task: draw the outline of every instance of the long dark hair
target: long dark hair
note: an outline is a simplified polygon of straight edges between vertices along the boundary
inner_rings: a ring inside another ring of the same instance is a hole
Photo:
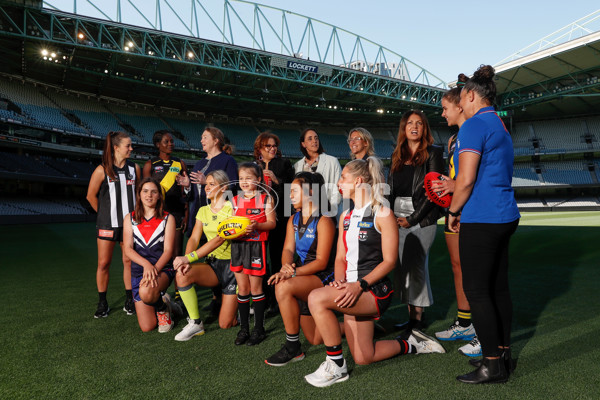
[[[324,188],[325,182],[323,177],[320,173],[314,172],[303,171],[296,173],[292,181],[298,181],[304,191],[306,183],[309,191],[308,193],[303,192],[303,195],[310,195],[312,200],[316,200],[312,202],[317,206],[318,213],[318,217],[322,215],[323,206],[322,202],[325,202],[327,207],[326,209],[330,209],[330,205],[327,196],[322,196],[321,194],[326,189]],[[316,185],[319,189],[318,196],[313,196],[313,185]]]
[[[424,113],[418,110],[412,110],[403,114],[400,124],[397,140],[397,144],[392,156],[392,166],[391,171],[394,172],[401,169],[406,162],[410,162],[414,165],[421,165],[427,160],[429,156],[427,148],[434,143],[434,141],[427,118]],[[406,127],[408,119],[413,115],[419,116],[423,124],[423,134],[418,148],[414,155],[411,152],[406,137]]]
[[[313,131],[314,132],[318,135],[317,131],[313,128],[307,128],[302,131],[302,132],[300,136],[300,149],[302,153],[305,157],[308,157],[308,153],[306,149],[302,146],[302,144],[306,135],[309,131]],[[322,154],[324,151],[321,140],[319,138],[319,147],[317,151],[318,154]]]
[[[144,218],[144,207],[142,202],[140,199],[143,186],[147,183],[151,183],[155,185],[158,190],[159,194],[156,206],[155,207],[155,218],[162,218],[163,214],[163,206],[164,206],[162,189],[159,183],[155,179],[150,177],[147,177],[142,179],[136,190],[136,201],[133,219],[137,224],[141,223]]]
[[[118,147],[123,139],[129,138],[129,135],[127,133],[120,131],[112,131],[108,133],[105,141],[103,149],[102,161],[102,165],[105,171],[106,175],[113,179],[117,179],[113,166],[114,164],[114,153],[113,148]]]

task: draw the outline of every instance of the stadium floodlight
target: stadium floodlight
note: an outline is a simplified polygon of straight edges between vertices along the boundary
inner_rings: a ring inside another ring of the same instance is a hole
[[[193,59],[194,57],[194,53],[190,51],[189,53],[188,51],[188,57],[189,59]]]
[[[52,52],[51,55],[52,58],[55,58],[56,57],[56,53],[54,52]]]
[[[132,48],[134,47],[134,43],[130,41],[127,43],[128,48],[129,47]]]
[[[86,37],[85,36],[84,34],[80,32],[78,35],[78,37],[81,41],[82,40]]]
[[[47,56],[48,55],[48,51],[46,49],[42,49],[41,53],[43,56]]]
[[[130,47],[129,49],[129,46],[125,46],[124,49],[125,51],[129,51]]]

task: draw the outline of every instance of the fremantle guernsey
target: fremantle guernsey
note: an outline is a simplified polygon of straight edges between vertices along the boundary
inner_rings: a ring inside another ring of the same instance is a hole
[[[349,209],[343,220],[343,241],[346,251],[346,280],[349,282],[355,282],[364,277],[383,261],[383,256],[381,246],[381,233],[376,227],[375,223],[377,212],[373,213],[370,202],[362,208],[358,209],[357,208]]]
[[[185,209],[185,204],[182,196],[181,187],[176,182],[176,176],[182,172],[183,168],[181,161],[177,158],[173,157],[169,160],[163,160],[157,157],[151,159],[151,176],[159,182],[162,189],[163,197],[165,201],[165,210],[172,214],[183,216]]]
[[[127,159],[125,164],[122,169],[112,165],[117,179],[111,179],[105,172],[105,177],[100,187],[98,198],[98,209],[96,226],[98,229],[117,228],[122,227],[124,217],[134,209],[135,202],[136,172],[135,164]]]
[[[267,219],[265,211],[267,198],[266,194],[262,193],[251,198],[247,198],[242,194],[233,198],[233,203],[235,211],[235,216],[243,216],[259,223],[266,222]],[[269,231],[263,231],[255,230],[252,234],[235,240],[242,241],[266,241],[268,238]]]
[[[143,219],[141,223],[137,224],[134,220],[134,214],[132,211],[131,219],[134,243],[133,248],[137,253],[153,265],[160,259],[164,251],[164,246],[165,232],[168,216],[167,212],[163,212],[163,218],[158,219],[154,217],[149,220]],[[131,264],[132,276],[143,274],[143,267],[137,264],[132,260]],[[172,262],[170,262],[164,267],[170,267]]]

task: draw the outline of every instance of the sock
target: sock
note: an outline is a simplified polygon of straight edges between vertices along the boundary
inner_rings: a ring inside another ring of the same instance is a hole
[[[286,341],[285,346],[289,349],[295,349],[300,346],[299,339],[299,332],[298,332],[294,334],[290,334],[286,332]]]
[[[131,289],[129,290],[126,289],[125,291],[126,293],[126,299],[131,300],[133,299],[132,291]]]
[[[457,315],[457,322],[458,320],[460,326],[463,327],[467,327],[472,324],[471,319],[471,314],[470,310],[463,310],[459,309]]]
[[[330,346],[326,346],[326,350],[327,358],[331,359],[332,360],[340,367],[342,367],[344,362],[341,343],[340,345]]]
[[[254,303],[254,313],[255,329],[264,330],[264,317],[267,304],[265,295],[263,293],[256,295],[252,295],[253,305]]]
[[[398,337],[396,339],[399,343],[401,347],[401,351],[400,351],[399,355],[409,354],[413,353],[417,353],[417,352],[416,348],[406,341]]]
[[[99,298],[99,302],[106,303],[107,303],[107,297],[106,299],[107,293],[108,292],[98,292]]]
[[[195,289],[193,285],[187,285],[189,286],[179,288],[179,293],[182,300],[188,312],[189,317],[199,324],[200,318],[198,304],[197,294]]]
[[[176,301],[180,299],[181,299],[181,295],[180,294],[181,288],[176,288],[174,295],[174,300]]]
[[[238,301],[238,308],[240,316],[240,325],[242,329],[249,330],[249,312],[250,306],[249,302],[250,298],[250,295],[240,295],[239,293],[237,297]]]
[[[163,312],[167,310],[167,305],[163,300],[162,296],[160,296],[158,300],[155,303],[151,304],[149,304],[155,308],[157,312]]]

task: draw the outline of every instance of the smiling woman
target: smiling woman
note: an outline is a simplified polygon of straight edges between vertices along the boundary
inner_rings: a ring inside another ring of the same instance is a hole
[[[373,137],[367,129],[359,127],[357,127],[350,130],[347,141],[350,149],[350,155],[352,159],[361,159],[366,160],[370,156],[375,156],[374,142]]]

